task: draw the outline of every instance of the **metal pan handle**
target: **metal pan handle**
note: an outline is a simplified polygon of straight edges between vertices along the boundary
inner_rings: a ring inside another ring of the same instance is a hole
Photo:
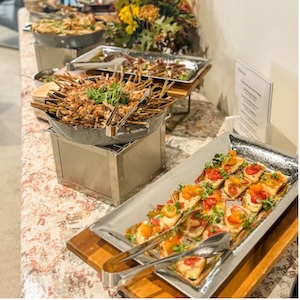
[[[28,24],[23,26],[22,29],[24,31],[30,31],[31,33],[32,27],[32,23],[30,23]]]

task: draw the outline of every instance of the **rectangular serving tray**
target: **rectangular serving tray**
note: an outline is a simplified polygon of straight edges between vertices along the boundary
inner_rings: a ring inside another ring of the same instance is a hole
[[[84,62],[90,62],[93,58],[101,53],[105,56],[114,55],[121,55],[119,56],[127,55],[131,56],[135,58],[141,57],[145,60],[154,63],[156,59],[160,58],[166,63],[172,63],[179,62],[185,65],[186,69],[191,72],[186,80],[173,79],[166,77],[162,77],[147,75],[143,75],[144,78],[152,78],[162,80],[166,80],[173,81],[179,83],[193,83],[206,67],[210,61],[208,59],[194,56],[178,55],[146,51],[137,51],[125,48],[116,47],[112,46],[106,46],[100,45],[71,61],[71,63]],[[109,71],[108,69],[104,68],[102,69],[100,68],[96,70]],[[125,74],[132,74],[134,73],[125,72]]]
[[[209,298],[234,270],[256,244],[272,226],[290,205],[298,194],[298,161],[294,158],[282,153],[271,146],[254,141],[236,134],[225,132],[181,163],[149,185],[144,188],[144,189],[90,227],[90,230],[120,250],[125,251],[132,247],[125,238],[125,230],[133,225],[146,219],[147,213],[159,204],[165,203],[169,198],[173,191],[177,189],[180,183],[187,184],[193,184],[195,179],[203,170],[206,162],[210,161],[216,153],[221,153],[226,154],[231,149],[235,149],[239,155],[245,157],[248,161],[259,162],[265,164],[268,170],[278,170],[289,177],[290,188],[277,204],[267,218],[262,221],[238,247],[231,252],[213,272],[207,276],[203,283],[199,288],[195,288],[184,282],[169,272],[159,270],[154,273],[168,282],[188,296],[194,298]],[[140,263],[144,263],[153,259],[145,255],[135,259]],[[106,230],[113,232],[112,234],[105,232]]]

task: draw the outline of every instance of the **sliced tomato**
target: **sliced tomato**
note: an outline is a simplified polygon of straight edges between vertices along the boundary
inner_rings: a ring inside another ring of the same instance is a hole
[[[229,165],[225,165],[224,168],[225,172],[230,173],[230,172],[232,168],[233,167]]]
[[[252,203],[256,204],[259,202],[256,200],[266,200],[268,196],[268,193],[265,191],[261,190],[261,191],[255,194],[251,195],[251,201]]]
[[[249,175],[253,175],[257,173],[261,170],[261,166],[258,164],[252,164],[250,165],[245,168],[245,172]]]
[[[238,190],[237,192],[237,187],[235,185],[229,184],[228,189],[228,193],[233,196],[237,194]]]
[[[211,206],[215,206],[217,202],[216,199],[212,197],[209,197],[203,200],[203,206],[205,210],[209,210],[213,207]]]
[[[159,226],[159,220],[157,219],[150,219],[149,222],[150,223],[154,226]]]
[[[206,170],[206,174],[209,180],[213,181],[217,181],[218,180],[223,179],[223,178],[220,173],[220,170],[211,168],[207,169]]]
[[[193,266],[202,259],[199,257],[190,257],[184,260],[184,264],[188,266]]]

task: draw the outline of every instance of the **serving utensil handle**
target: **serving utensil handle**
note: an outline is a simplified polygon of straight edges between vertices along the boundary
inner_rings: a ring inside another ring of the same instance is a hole
[[[117,255],[105,262],[102,269],[102,280],[104,285],[110,287],[117,287],[122,285],[134,278],[141,278],[151,273],[156,270],[164,268],[171,264],[173,262],[183,257],[190,255],[196,255],[202,257],[211,257],[229,248],[230,240],[230,235],[227,233],[220,233],[210,237],[201,243],[196,247],[173,255],[140,265],[133,267],[126,263],[129,259],[137,256],[137,254],[142,252],[134,250],[135,253],[130,253],[130,250]],[[149,251],[149,246],[152,248],[160,242],[163,239],[161,238],[147,245]]]

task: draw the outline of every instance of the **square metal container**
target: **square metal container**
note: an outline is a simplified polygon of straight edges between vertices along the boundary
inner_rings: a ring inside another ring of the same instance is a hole
[[[165,168],[165,126],[161,126],[160,128],[143,138],[134,141],[125,145],[118,145],[103,147],[73,143],[51,131],[51,137],[58,182],[66,186],[93,197],[114,206],[118,206],[137,193]]]
[[[56,47],[49,47],[35,42],[34,45],[37,63],[38,71],[41,71],[46,69],[57,68],[61,68],[65,67],[66,63],[71,61],[81,55],[89,51],[99,44],[89,46],[79,49],[60,48]]]

